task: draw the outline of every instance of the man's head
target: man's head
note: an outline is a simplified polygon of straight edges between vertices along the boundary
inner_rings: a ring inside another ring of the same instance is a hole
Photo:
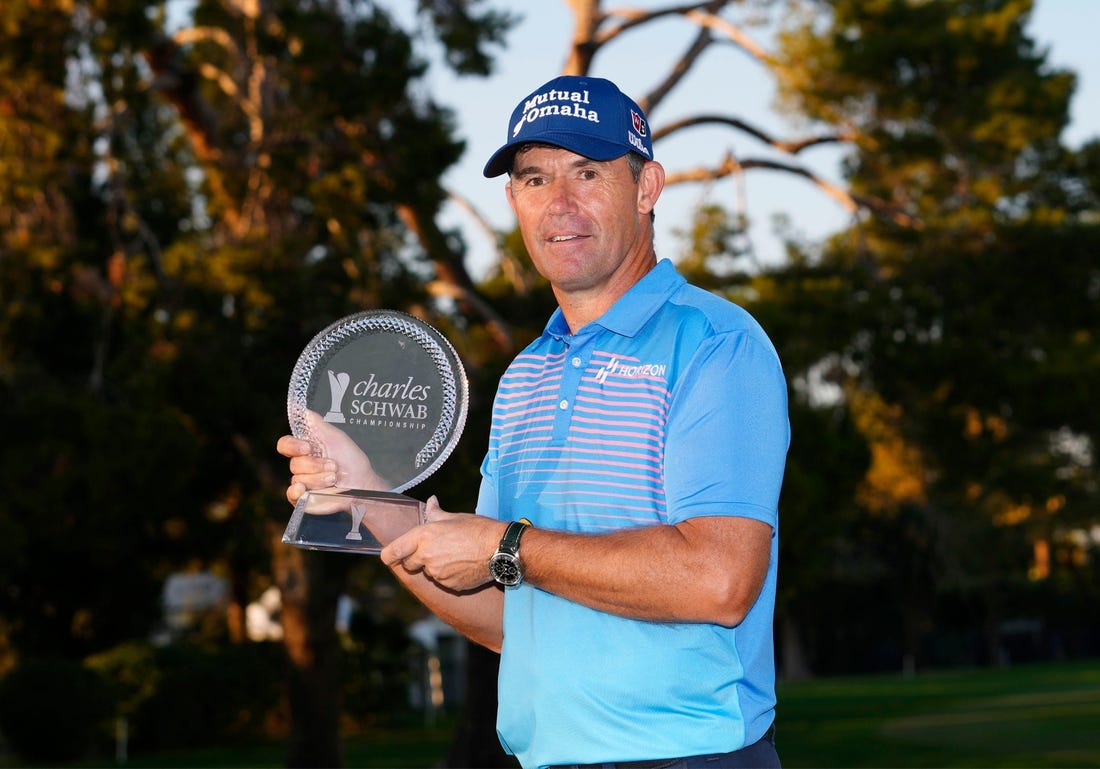
[[[513,112],[509,124],[507,142],[488,160],[483,174],[490,178],[511,172],[514,156],[520,147],[533,143],[557,146],[595,160],[606,161],[634,152],[647,160],[654,160],[648,122],[641,108],[611,81],[593,77],[561,76],[542,85],[519,103]]]

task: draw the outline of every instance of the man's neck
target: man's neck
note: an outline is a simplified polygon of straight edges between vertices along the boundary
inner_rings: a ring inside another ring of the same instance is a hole
[[[578,332],[582,327],[604,315],[611,307],[656,265],[656,254],[651,250],[647,258],[630,265],[624,265],[624,270],[616,274],[606,283],[585,291],[564,291],[554,288],[554,292],[563,316],[572,334]]]

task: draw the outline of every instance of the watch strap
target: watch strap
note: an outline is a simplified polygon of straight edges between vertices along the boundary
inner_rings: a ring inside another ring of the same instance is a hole
[[[525,521],[513,521],[509,523],[500,542],[498,552],[506,552],[515,555],[518,551],[521,537],[525,530],[529,524]]]

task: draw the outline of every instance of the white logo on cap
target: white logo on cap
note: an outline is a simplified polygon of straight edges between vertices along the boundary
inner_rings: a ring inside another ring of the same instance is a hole
[[[599,124],[599,113],[586,107],[590,102],[588,90],[580,91],[564,91],[552,89],[548,92],[534,95],[523,105],[523,113],[512,129],[513,138],[519,134],[524,125],[544,117],[557,115],[587,120]]]
[[[637,135],[629,131],[627,133],[627,138],[630,144],[641,153],[648,157],[650,153],[648,149]]]

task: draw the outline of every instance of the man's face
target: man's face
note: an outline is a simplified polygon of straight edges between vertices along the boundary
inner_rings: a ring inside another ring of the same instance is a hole
[[[535,146],[517,153],[508,187],[508,196],[536,270],[550,281],[558,295],[611,294],[612,301],[652,266],[651,238],[648,218],[660,189],[645,170],[640,183],[633,180],[625,156],[611,161],[596,161],[558,147]]]

